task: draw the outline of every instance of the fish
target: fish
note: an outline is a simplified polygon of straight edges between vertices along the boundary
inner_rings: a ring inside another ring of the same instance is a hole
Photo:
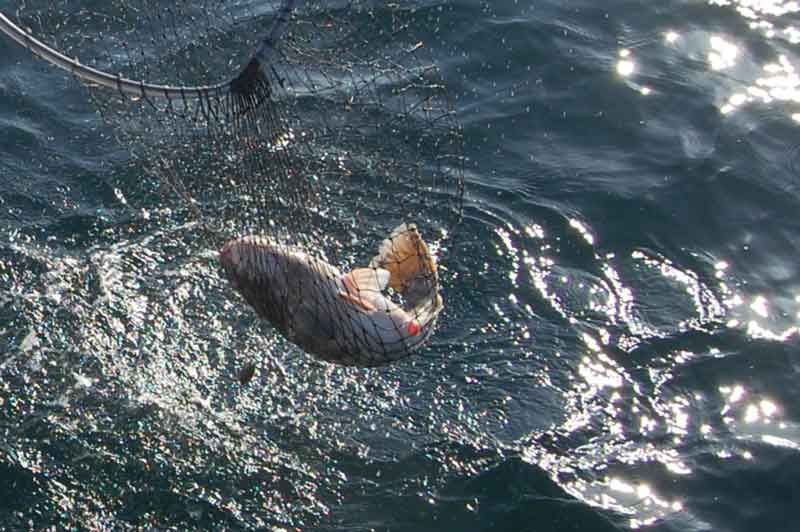
[[[322,258],[312,255],[302,248],[285,244],[265,236],[249,235],[228,241],[219,252],[220,262],[227,278],[233,287],[262,319],[266,320],[290,341],[317,358],[334,364],[365,367],[381,366],[406,357],[421,347],[431,335],[443,306],[436,262],[414,224],[402,223],[381,244],[377,254],[366,267],[356,268],[346,273]]]

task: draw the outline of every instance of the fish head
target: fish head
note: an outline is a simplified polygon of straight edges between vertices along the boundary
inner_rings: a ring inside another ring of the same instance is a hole
[[[271,240],[265,237],[248,236],[229,241],[220,251],[219,258],[226,276],[231,284],[260,315],[273,323],[279,322],[284,327],[291,325],[295,315],[299,315],[302,309],[307,307],[318,313],[331,305],[341,284],[341,274],[336,268],[324,261],[310,256],[301,250]]]
[[[228,241],[219,252],[219,259],[225,275],[233,287],[244,296],[251,305],[256,306],[261,299],[272,299],[280,296],[279,291],[285,292],[286,274],[290,268],[291,255],[283,248],[261,238],[253,237],[245,237]]]
[[[219,259],[226,276],[233,286],[238,288],[239,284],[239,272],[241,265],[241,249],[238,241],[234,240],[226,243],[219,252]]]
[[[241,261],[240,245],[238,240],[234,240],[226,243],[219,252],[220,261],[223,267],[226,271],[235,270],[238,268]]]
[[[274,276],[285,264],[289,260],[290,254],[288,250],[263,238],[249,236],[228,241],[219,252],[220,262],[230,281],[239,286],[244,281],[264,280]]]

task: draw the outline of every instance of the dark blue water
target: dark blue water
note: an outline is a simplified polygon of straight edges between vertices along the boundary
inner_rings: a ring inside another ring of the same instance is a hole
[[[443,69],[466,139],[468,193],[459,252],[445,287],[447,313],[430,349],[388,369],[342,369],[317,362],[258,327],[249,311],[228,297],[211,254],[181,255],[190,232],[146,215],[160,205],[123,205],[113,188],[138,180],[142,169],[126,164],[77,84],[0,38],[0,530],[46,529],[523,530],[794,531],[800,529],[800,444],[798,218],[800,207],[800,53],[800,13],[789,1],[545,2],[421,2],[430,48]],[[260,356],[257,380],[244,390],[234,380],[242,360]]]

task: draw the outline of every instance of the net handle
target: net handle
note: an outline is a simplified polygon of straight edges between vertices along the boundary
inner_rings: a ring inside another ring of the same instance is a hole
[[[77,58],[73,59],[40,41],[13,22],[0,11],[0,30],[16,42],[47,62],[72,74],[84,82],[116,90],[131,97],[152,98],[205,98],[224,95],[231,92],[231,85],[244,75],[249,75],[247,68],[234,79],[219,84],[199,86],[187,86],[165,85],[150,83],[143,80],[139,81],[108,73],[82,64]],[[248,65],[254,61],[260,64],[265,61],[285,33],[292,13],[296,7],[297,0],[285,0],[277,13],[267,34],[260,42]]]

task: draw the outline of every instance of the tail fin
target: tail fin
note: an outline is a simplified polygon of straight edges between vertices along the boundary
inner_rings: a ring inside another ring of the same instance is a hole
[[[441,299],[438,294],[438,275],[436,262],[418,231],[416,225],[403,223],[392,231],[389,237],[383,241],[377,255],[372,259],[370,266],[374,268],[382,268],[390,273],[389,286],[404,297],[410,307],[417,307],[430,301],[439,302],[433,307],[440,307]]]

